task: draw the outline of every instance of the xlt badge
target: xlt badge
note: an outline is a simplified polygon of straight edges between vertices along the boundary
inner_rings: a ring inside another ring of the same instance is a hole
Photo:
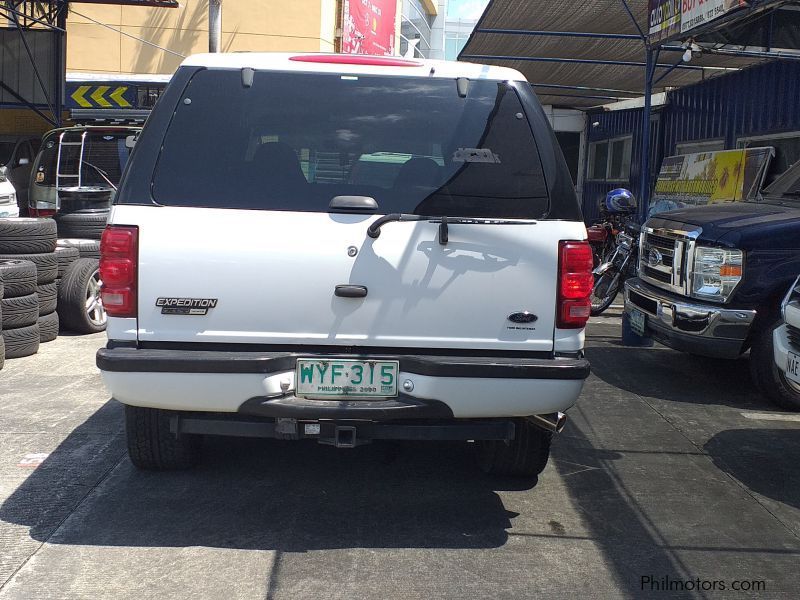
[[[206,315],[209,310],[216,307],[218,299],[214,298],[189,298],[167,297],[159,297],[156,301],[156,306],[161,308],[161,314],[176,315]]]

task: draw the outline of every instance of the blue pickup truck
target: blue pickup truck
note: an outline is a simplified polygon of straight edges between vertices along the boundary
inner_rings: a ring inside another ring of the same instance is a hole
[[[800,271],[800,166],[798,162],[751,201],[713,204],[662,213],[648,219],[642,230],[637,278],[627,280],[625,288],[625,311],[633,330],[674,349],[704,356],[735,359],[749,350],[752,378],[760,390],[784,408],[800,411],[800,386],[786,379],[773,360],[772,331],[781,324],[781,301]]]

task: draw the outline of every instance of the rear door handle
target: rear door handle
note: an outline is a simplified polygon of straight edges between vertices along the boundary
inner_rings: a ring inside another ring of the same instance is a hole
[[[336,285],[335,290],[335,294],[337,297],[350,298],[362,298],[367,296],[368,290],[366,286],[358,285],[345,284],[343,285]]]

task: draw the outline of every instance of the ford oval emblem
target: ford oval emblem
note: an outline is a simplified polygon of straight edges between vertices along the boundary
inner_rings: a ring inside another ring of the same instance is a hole
[[[513,313],[508,316],[508,320],[520,324],[530,323],[534,322],[538,320],[538,316],[534,314],[527,311],[522,311]]]
[[[651,248],[648,254],[648,263],[652,268],[662,263],[663,256],[656,248]]]

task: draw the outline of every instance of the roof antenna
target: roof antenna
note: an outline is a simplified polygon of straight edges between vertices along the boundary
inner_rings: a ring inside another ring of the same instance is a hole
[[[433,76],[435,73],[435,67],[432,66],[429,73],[429,76]]]
[[[469,84],[469,79],[462,77],[456,79],[458,93],[459,97],[463,98],[467,97],[468,88]]]
[[[241,71],[242,83],[243,87],[248,88],[252,87],[254,78],[254,69],[245,67]]]

